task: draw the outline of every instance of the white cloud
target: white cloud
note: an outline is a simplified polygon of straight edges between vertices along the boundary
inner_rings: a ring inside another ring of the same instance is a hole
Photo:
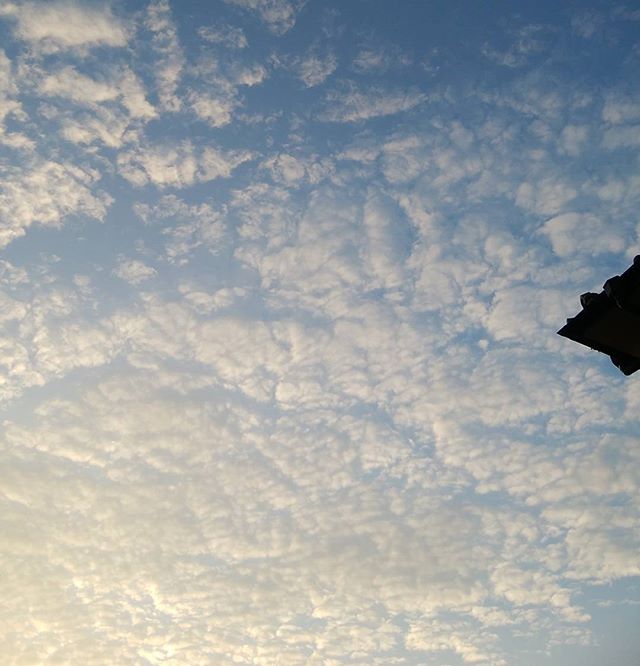
[[[76,215],[102,220],[113,198],[104,192],[94,190],[94,185],[100,178],[99,173],[72,165],[50,161],[35,161],[30,164],[28,169],[5,168],[0,189],[1,222],[0,233],[0,246],[4,247],[14,239],[25,234],[27,228],[34,224],[57,227],[61,225],[67,216]]]
[[[499,108],[507,108],[517,112],[519,121],[526,117],[530,116],[527,124],[531,123],[531,118],[538,119],[545,122],[556,121],[567,107],[586,105],[590,105],[590,98],[573,90],[569,94],[564,90],[560,90],[556,86],[550,85],[548,80],[541,79],[540,74],[534,70],[521,78],[505,91],[483,91],[478,94],[480,98]]]
[[[252,87],[261,83],[268,77],[268,70],[263,66],[258,64],[253,66],[236,68],[236,69],[233,73],[233,82],[235,85]]]
[[[186,98],[191,109],[199,119],[216,128],[223,127],[233,122],[236,109],[242,105],[242,101],[237,90],[241,86],[251,87],[260,84],[268,78],[268,72],[266,68],[259,64],[244,66],[237,64],[228,67],[230,71],[224,74],[220,71],[218,63],[212,60],[201,62],[198,71],[200,75],[199,85],[191,89]]]
[[[229,213],[238,215],[243,223],[238,230],[245,243],[236,249],[236,257],[258,272],[264,287],[269,288],[273,298],[305,308],[337,310],[347,307],[350,290],[363,286],[365,277],[355,249],[364,235],[358,225],[363,216],[359,202],[350,200],[338,189],[333,194],[329,186],[317,189],[305,210],[299,210],[290,194],[282,188],[263,185],[238,192]]]
[[[134,285],[141,283],[155,276],[157,272],[155,269],[138,260],[132,259],[123,259],[113,271],[114,275]]]
[[[234,119],[234,111],[243,104],[237,89],[241,86],[251,87],[260,84],[268,78],[268,70],[260,64],[246,65],[238,63],[233,63],[221,70],[220,63],[214,59],[208,58],[200,61],[196,70],[198,77],[198,85],[191,88],[186,98],[192,111],[202,120],[213,127],[223,127],[230,124]]]
[[[100,80],[89,77],[80,73],[73,66],[67,66],[54,73],[46,75],[39,85],[39,92],[44,95],[63,98],[81,105],[96,107],[108,102],[120,99],[132,118],[150,118],[156,116],[155,109],[147,102],[142,84],[137,77],[129,68],[125,67],[111,76],[109,80]]]
[[[396,184],[410,181],[424,172],[424,167],[427,157],[428,149],[420,138],[414,135],[399,137],[386,142],[382,149],[382,168],[385,178],[391,183]]]
[[[317,184],[330,177],[334,172],[333,162],[326,160],[322,160],[314,156],[297,157],[287,153],[281,153],[265,160],[260,166],[269,171],[274,181],[290,187],[305,183]]]
[[[571,25],[574,32],[584,39],[590,39],[602,31],[605,23],[605,18],[600,12],[593,10],[587,10],[576,14],[571,20]]]
[[[160,188],[169,187],[185,187],[198,182],[204,182],[218,178],[227,178],[237,166],[252,159],[253,155],[248,151],[221,151],[212,147],[196,148],[189,141],[178,144],[160,144],[149,146],[143,146],[118,154],[118,169],[122,176],[136,186],[141,186],[151,183]]]
[[[88,151],[95,150],[96,145],[101,144],[110,148],[119,148],[128,143],[138,142],[140,128],[151,119],[157,117],[157,112],[146,98],[146,92],[139,78],[128,66],[110,67],[99,76],[89,76],[80,72],[76,67],[68,65],[61,68],[37,73],[34,84],[42,97],[53,101],[48,107],[47,116],[59,123],[61,136],[66,140],[78,145],[93,146]]]
[[[270,170],[275,180],[290,185],[294,184],[304,179],[307,173],[304,162],[291,155],[285,153],[271,158],[264,163],[264,166]]]
[[[640,102],[636,97],[617,95],[611,95],[606,98],[602,113],[602,119],[607,123],[614,125],[623,123],[636,122],[640,121]]]
[[[72,117],[64,117],[61,121],[61,136],[72,143],[82,145],[88,145],[96,143],[102,143],[109,148],[119,148],[129,141],[137,138],[135,134],[129,134],[130,123],[129,117],[122,113],[100,108],[94,113],[79,114]]]
[[[393,202],[374,190],[370,189],[363,211],[363,222],[366,240],[361,243],[364,265],[370,276],[370,288],[399,289],[406,284],[406,276],[404,268],[404,259],[409,256],[410,250],[406,230],[403,230],[402,218]]]
[[[16,98],[17,88],[14,77],[12,63],[3,50],[0,49],[0,128],[3,126],[5,118],[11,114],[21,115],[21,105]]]
[[[266,25],[270,31],[277,35],[282,35],[292,28],[295,24],[298,13],[307,0],[224,0],[229,4],[234,5],[255,12]]]
[[[334,54],[330,54],[324,58],[314,56],[310,56],[300,61],[297,68],[299,77],[307,87],[312,87],[322,83],[337,69],[337,59]]]
[[[337,57],[332,53],[322,56],[315,53],[311,52],[303,57],[294,59],[289,66],[296,72],[297,77],[303,82],[306,87],[313,87],[322,84],[336,69],[338,65]]]
[[[378,45],[374,47],[362,49],[353,60],[352,66],[354,70],[361,73],[380,72],[385,72],[389,70],[410,65],[412,61],[410,57],[397,48],[389,47],[383,47]]]
[[[621,149],[636,121],[633,97],[605,91],[586,92],[564,78],[561,49],[536,72],[511,71],[498,90],[485,82],[465,88],[462,69],[451,86],[433,76],[428,96],[404,81],[390,82],[405,61],[398,50],[355,46],[357,78],[372,82],[319,92],[292,85],[247,55],[245,32],[216,25],[197,34],[199,14],[177,15],[179,4],[157,1],[130,16],[138,31],[126,50],[94,53],[42,38],[33,48],[6,47],[16,62],[0,57],[0,98],[6,118],[0,191],[2,244],[26,233],[0,264],[0,371],[1,445],[5,623],[0,658],[28,663],[327,664],[459,663],[504,666],[568,643],[596,646],[603,617],[590,624],[592,584],[610,584],[638,571],[640,459],[635,439],[639,393],[602,358],[554,335],[584,290],[596,288],[637,240],[640,178],[626,167],[634,153],[606,153],[607,141]],[[291,35],[281,41],[279,61],[310,84],[322,83],[332,57]],[[295,19],[286,1],[237,0],[281,34]],[[340,18],[323,5],[317,25],[338,53],[346,53]],[[337,128],[307,122],[317,117],[350,123],[409,110],[412,116]],[[33,228],[104,218],[112,196],[118,200],[107,226],[74,224],[54,233]],[[152,81],[158,65],[157,102],[149,103],[143,82]],[[523,41],[514,56],[533,57],[538,46]],[[617,585],[597,594],[615,603]],[[235,124],[260,115],[261,127]],[[88,9],[115,18],[105,4]]]
[[[158,225],[162,227],[162,235],[169,239],[165,242],[165,250],[168,260],[173,263],[183,264],[188,262],[189,255],[199,246],[204,245],[211,253],[216,254],[219,250],[225,235],[226,227],[222,213],[213,209],[209,204],[191,205],[173,195],[164,195],[156,205],[138,204],[134,206],[135,213],[143,220],[145,224],[154,226]]]
[[[589,135],[589,130],[587,126],[583,125],[579,125],[569,124],[564,127],[560,136],[560,149],[564,152],[573,157],[577,157],[586,145]]]
[[[212,292],[202,291],[197,285],[183,284],[179,289],[186,301],[190,305],[200,314],[209,314],[232,306],[247,295],[247,290],[239,287],[218,289]]]
[[[154,0],[148,5],[145,25],[152,34],[152,44],[158,60],[155,69],[156,82],[160,104],[167,111],[176,112],[182,107],[181,99],[177,92],[185,60],[178,38],[177,30],[172,18],[169,0]]]
[[[156,112],[152,105],[146,100],[146,92],[139,78],[127,67],[120,69],[118,80],[118,85],[121,91],[123,105],[129,113],[132,118],[139,118],[148,119],[157,116]]]
[[[246,48],[248,44],[244,31],[240,28],[226,25],[218,27],[208,26],[203,26],[198,29],[198,33],[201,38],[210,43],[219,44],[228,48],[234,48],[239,49]]]
[[[495,666],[507,666],[507,662],[495,652],[495,646],[496,638],[495,634],[486,633],[479,629],[473,629],[464,623],[448,622],[432,617],[427,617],[412,621],[406,639],[407,646],[411,649],[430,653],[447,652],[453,652],[458,655],[464,663],[477,664],[491,664]]]
[[[512,42],[508,48],[504,50],[499,50],[494,48],[487,43],[484,44],[481,50],[482,54],[487,58],[503,66],[515,68],[520,67],[526,64],[532,55],[540,52],[549,46],[549,31],[546,26],[538,25],[529,25],[511,33],[508,37]]]
[[[547,220],[541,228],[541,232],[549,238],[554,252],[561,257],[569,257],[579,253],[585,253],[593,256],[606,252],[621,253],[627,247],[626,238],[621,232],[604,223],[599,218],[589,214],[565,213]]]
[[[510,340],[525,344],[533,348],[540,345],[547,346],[549,342],[544,338],[540,338],[539,330],[552,329],[564,320],[575,301],[575,293],[567,294],[555,289],[544,290],[539,287],[520,286],[499,290],[488,310],[485,322],[488,331],[496,340]]]
[[[58,96],[82,104],[92,105],[116,99],[120,93],[117,86],[105,81],[96,80],[79,73],[73,66],[68,66],[52,74],[47,75],[42,82],[39,89],[45,96]]]
[[[640,145],[640,124],[617,127],[613,127],[605,130],[602,143],[604,148],[612,150],[621,149],[633,149]]]
[[[17,132],[13,132],[5,133],[2,127],[0,130],[0,144],[15,150],[21,150],[31,152],[35,149],[35,143],[32,139],[21,133]]]
[[[85,387],[79,396],[44,401],[31,424],[6,423],[13,471],[5,486],[17,508],[29,493],[32,516],[49,546],[47,560],[67,563],[58,573],[62,589],[72,583],[77,594],[60,603],[65,610],[49,643],[76,635],[78,611],[94,622],[105,613],[134,611],[140,599],[146,599],[181,628],[179,641],[161,624],[151,637],[138,635],[124,622],[105,635],[97,631],[90,647],[82,646],[83,656],[101,655],[108,641],[110,658],[152,653],[160,643],[191,663],[204,663],[218,655],[256,658],[264,663],[287,654],[301,662],[311,647],[324,662],[336,654],[370,655],[369,663],[381,663],[375,654],[402,647],[403,631],[396,621],[409,611],[416,622],[433,616],[441,607],[462,609],[479,601],[484,590],[471,582],[473,574],[486,565],[488,553],[469,549],[479,526],[474,516],[424,497],[407,504],[399,493],[376,481],[368,489],[358,488],[352,465],[392,446],[400,458],[411,454],[405,441],[383,425],[375,426],[356,418],[317,420],[311,432],[296,415],[279,419],[267,433],[255,410],[245,408],[227,392],[224,405],[201,395],[202,388],[215,391],[216,379],[203,373],[200,378],[159,368],[108,376]],[[33,557],[30,568],[16,571],[27,599],[52,586],[54,578],[41,569],[44,561]],[[456,632],[460,655],[495,654],[494,643],[460,625]],[[270,652],[262,652],[228,630],[249,624],[257,645],[270,645]],[[46,458],[50,463],[36,475],[16,461],[27,455]],[[54,517],[74,506],[74,525],[61,532]],[[92,553],[92,566],[76,570],[76,545]],[[184,641],[184,636],[199,634],[204,613],[208,614],[206,640]],[[248,558],[265,566],[265,575],[258,575],[246,567]],[[439,645],[409,644],[410,649],[442,650],[444,634]],[[144,470],[158,479],[151,483],[133,483]],[[140,547],[146,563],[130,573]],[[384,471],[394,458],[377,458],[377,468]],[[171,480],[188,473],[188,489]],[[64,485],[55,480],[62,468],[67,468]],[[18,550],[21,541],[11,538],[9,548]],[[275,635],[257,619],[279,628]],[[16,608],[16,622],[22,622],[24,612]],[[174,559],[195,563],[176,567]],[[232,498],[234,509],[230,519],[228,504]],[[169,323],[156,317],[157,327]],[[103,594],[118,589],[119,595]]]
[[[223,127],[231,122],[233,112],[240,103],[235,96],[224,91],[221,95],[213,96],[207,92],[193,92],[189,99],[192,109],[199,118],[214,127]]]
[[[526,210],[542,215],[550,215],[561,212],[569,202],[573,200],[577,194],[576,190],[569,184],[560,180],[554,180],[547,178],[543,178],[538,181],[522,183],[517,189],[515,201],[518,206]]]
[[[251,257],[251,263],[259,258],[260,254],[254,251],[253,243],[266,244],[272,250],[278,249],[289,243],[295,236],[298,219],[303,210],[293,197],[291,191],[279,186],[274,187],[264,183],[256,183],[244,189],[234,190],[229,209],[238,219],[238,234],[245,242],[237,247],[238,254],[247,253],[247,258]]]
[[[395,114],[412,109],[427,100],[427,95],[415,89],[401,90],[385,89],[377,87],[372,87],[365,89],[359,89],[353,85],[349,85],[346,89],[328,93],[325,98],[325,109],[317,116],[320,120],[331,122],[356,122]]]
[[[116,47],[124,47],[129,41],[129,31],[123,21],[114,15],[108,5],[96,6],[65,0],[57,0],[49,3],[33,2],[6,2],[0,8],[0,16],[4,16],[15,22],[14,34],[18,39],[29,42],[38,50],[44,53],[52,53],[66,49],[84,50],[88,48],[103,46]]]

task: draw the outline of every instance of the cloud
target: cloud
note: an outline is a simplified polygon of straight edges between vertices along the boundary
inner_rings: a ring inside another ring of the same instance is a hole
[[[484,321],[489,334],[498,340],[509,340],[525,343],[531,347],[546,346],[546,340],[539,337],[539,331],[552,328],[563,320],[575,300],[575,294],[567,294],[558,289],[544,289],[525,286],[514,287],[500,290],[495,296]]]
[[[495,653],[496,635],[459,622],[451,621],[447,622],[433,618],[426,618],[411,622],[405,644],[411,649],[429,653],[452,652],[460,657],[464,663],[479,664],[485,664],[490,663],[496,666],[506,666],[507,661]]]
[[[324,110],[318,115],[318,119],[327,122],[354,122],[392,115],[415,108],[427,100],[427,95],[415,89],[401,90],[391,90],[375,87],[360,89],[350,83],[345,89],[332,91],[325,96]]]
[[[184,264],[188,263],[189,257],[196,248],[203,245],[214,255],[218,252],[225,236],[226,228],[223,214],[206,203],[198,205],[190,205],[174,195],[165,195],[154,205],[139,203],[134,206],[134,210],[147,226],[161,226],[163,236],[168,239],[165,243],[165,250],[167,258],[171,263]]]
[[[590,39],[597,35],[602,29],[606,21],[604,16],[600,12],[593,10],[587,10],[578,13],[571,18],[571,26],[574,32],[584,39]]]
[[[142,186],[150,183],[160,188],[169,187],[186,187],[198,182],[204,182],[218,178],[227,178],[237,166],[252,159],[254,155],[248,151],[222,151],[212,147],[197,148],[190,142],[186,141],[179,144],[160,144],[138,147],[122,153],[118,156],[118,168],[121,175],[135,186]]]
[[[357,223],[362,219],[361,201],[351,200],[338,190],[332,193],[330,186],[325,186],[315,193],[305,208],[300,209],[287,189],[262,184],[236,192],[230,207],[230,215],[238,217],[241,222],[238,232],[247,242],[236,249],[235,257],[259,273],[263,285],[269,288],[271,298],[305,309],[310,308],[324,314],[329,310],[343,308],[351,290],[361,288],[365,279],[359,258],[354,250],[363,234]]]
[[[396,184],[409,181],[423,173],[426,148],[422,141],[415,134],[405,137],[399,137],[386,142],[382,148],[382,168],[385,178],[391,183]]]
[[[516,194],[516,204],[523,209],[542,215],[551,215],[559,212],[563,210],[567,204],[574,200],[577,194],[576,190],[568,183],[560,180],[553,180],[545,178],[533,183],[525,182],[518,187]]]
[[[640,124],[628,126],[615,127],[605,130],[602,143],[604,148],[611,150],[626,149],[633,149],[640,144]]]
[[[489,47],[519,64],[495,80],[478,81],[467,52],[479,55],[487,31],[471,31],[464,51],[442,42],[428,94],[417,88],[404,56],[381,36],[348,48],[353,17],[323,6],[316,22],[329,41],[325,49],[285,36],[272,60],[273,35],[216,23],[198,7],[155,1],[123,19],[105,5],[9,4],[17,37],[18,13],[60,7],[107,16],[137,33],[124,50],[89,52],[97,41],[69,47],[51,39],[8,43],[0,65],[0,114],[4,113],[0,224],[8,254],[0,264],[0,454],[5,571],[0,590],[7,612],[0,654],[25,663],[332,664],[508,664],[590,651],[605,664],[599,629],[613,617],[601,602],[624,602],[637,592],[640,466],[637,439],[638,391],[602,357],[554,335],[583,292],[624,268],[638,238],[640,179],[628,165],[635,159],[636,99],[615,85],[632,55],[622,38],[607,59],[605,42],[585,43],[583,56],[613,67],[611,81],[567,78],[563,49],[544,60],[548,34],[568,35],[569,26],[513,34]],[[299,4],[248,0],[234,3],[253,12],[278,36],[293,24]],[[276,66],[287,67],[304,85],[273,75]],[[343,83],[318,91],[328,72]]]
[[[17,98],[18,88],[16,83],[13,64],[4,51],[0,49],[0,144],[16,150],[32,151],[36,145],[31,139],[20,132],[6,132],[5,123],[7,119],[25,119],[25,114],[22,106]]]
[[[81,104],[92,105],[114,100],[121,94],[118,87],[107,82],[96,80],[81,74],[74,67],[68,66],[53,74],[47,75],[42,82],[40,89],[45,96],[58,96]]]
[[[337,66],[337,58],[332,53],[323,58],[315,56],[310,56],[298,62],[296,69],[300,80],[308,87],[312,87],[323,83],[335,70]]]
[[[210,58],[201,60],[197,68],[198,80],[198,85],[191,88],[187,97],[190,107],[197,117],[212,127],[223,127],[230,124],[235,119],[234,111],[243,104],[242,99],[239,94],[239,88],[243,86],[252,87],[260,84],[268,78],[268,70],[260,64],[244,65],[237,63],[232,63],[222,70],[218,61]]]
[[[185,283],[180,286],[179,291],[183,294],[186,301],[194,310],[200,314],[210,314],[213,312],[229,308],[248,295],[248,290],[240,287],[218,289],[212,292],[203,291],[196,285]]]
[[[593,256],[606,252],[619,253],[623,251],[627,245],[625,236],[612,228],[596,217],[589,214],[565,213],[547,220],[541,228],[541,232],[549,238],[554,252],[560,257],[569,257],[578,253],[585,253]]]
[[[327,160],[322,160],[314,156],[297,157],[287,153],[281,153],[265,160],[261,166],[269,171],[273,180],[278,183],[292,187],[306,183],[317,184],[330,177],[334,172],[333,163]]]
[[[383,47],[378,46],[361,49],[354,59],[351,67],[356,71],[361,73],[380,72],[385,72],[391,69],[400,68],[411,64],[412,59],[396,47]]]
[[[96,150],[100,144],[110,148],[120,148],[127,143],[138,142],[140,129],[150,120],[157,117],[157,110],[147,101],[146,92],[140,79],[128,66],[110,66],[92,77],[83,73],[75,66],[67,65],[59,68],[50,68],[44,71],[37,67],[33,68],[33,85],[41,99],[47,100],[47,117],[58,124],[61,138],[74,144],[86,146],[87,152]]]
[[[563,129],[560,138],[560,149],[573,157],[577,157],[586,145],[589,135],[589,128],[584,125],[567,124]]]
[[[73,144],[86,145],[101,143],[110,148],[119,148],[126,144],[130,139],[134,139],[135,135],[129,134],[130,125],[129,118],[124,114],[104,109],[98,109],[94,114],[82,113],[69,117],[62,117],[60,133],[62,137]]]
[[[494,49],[489,43],[485,43],[482,48],[482,55],[500,65],[512,68],[520,67],[526,64],[533,54],[539,53],[545,50],[550,44],[549,36],[551,32],[546,26],[540,25],[529,25],[512,32],[509,38],[512,42],[510,46],[505,50]]]
[[[155,269],[138,260],[132,259],[123,259],[113,271],[114,275],[128,282],[134,286],[153,277],[158,273]]]
[[[336,55],[330,52],[323,56],[314,49],[312,49],[303,56],[291,58],[279,57],[275,58],[276,64],[294,72],[298,79],[303,82],[306,87],[313,87],[322,84],[330,75],[334,73],[338,65],[338,61]]]
[[[395,203],[374,190],[370,190],[363,211],[363,221],[366,239],[362,245],[364,264],[370,276],[370,288],[381,288],[390,290],[399,289],[406,283],[406,275],[403,269],[404,261],[410,253],[410,235],[403,224]]]
[[[342,424],[318,423],[312,439],[295,417],[281,421],[271,435],[261,432],[254,413],[229,396],[225,407],[195,397],[201,388],[216,386],[213,377],[204,375],[199,380],[163,369],[159,374],[143,370],[105,378],[74,399],[59,399],[41,404],[35,425],[8,424],[7,437],[15,463],[7,491],[18,507],[24,499],[24,481],[35,476],[16,462],[27,453],[47,456],[51,463],[38,473],[31,505],[43,539],[50,543],[49,558],[67,564],[58,572],[60,588],[72,583],[78,594],[64,604],[52,586],[52,600],[67,609],[50,641],[75,634],[74,619],[80,612],[92,625],[101,614],[135,608],[137,598],[146,594],[167,618],[182,625],[181,636],[199,631],[201,612],[211,613],[206,640],[184,645],[159,626],[156,635],[178,655],[196,663],[219,655],[221,636],[261,616],[282,629],[271,642],[265,629],[252,629],[257,645],[248,653],[245,640],[228,639],[222,643],[225,655],[260,654],[259,645],[274,645],[268,659],[286,652],[302,660],[310,643],[320,658],[336,653],[383,653],[398,645],[401,634],[378,604],[384,599],[394,616],[402,607],[419,609],[457,598],[459,604],[477,597],[478,589],[463,590],[467,578],[445,579],[460,565],[470,561],[466,548],[474,522],[455,516],[457,538],[446,537],[446,523],[455,517],[452,509],[415,507],[417,521],[406,523],[402,553],[393,547],[399,535],[386,502],[398,501],[378,484],[368,491],[358,490],[344,465],[350,438],[361,430],[362,422],[347,418]],[[74,504],[77,515],[71,538],[92,552],[92,567],[77,572],[73,552],[52,517]],[[155,639],[137,639],[125,623],[109,635],[110,655],[143,654],[154,649]],[[42,563],[37,557],[29,569],[16,572],[28,598],[51,586],[55,578],[37,576]],[[192,490],[169,493],[168,475],[190,473]],[[146,467],[166,480],[140,486],[130,481]],[[360,435],[363,448],[384,435],[390,444],[394,438],[382,427]],[[267,568],[265,577],[241,571],[247,558],[257,559]],[[345,609],[369,608],[364,618],[355,614],[347,632],[340,621]],[[143,548],[145,564],[132,575],[128,573],[136,546]],[[99,631],[85,654],[101,654],[107,637]],[[197,561],[185,570],[171,566],[162,554]],[[56,480],[62,466],[69,468],[66,490]],[[228,522],[227,500],[232,496],[235,508],[233,522]],[[293,604],[300,609],[296,621],[286,617]],[[240,445],[245,451],[236,461],[228,456]],[[44,499],[53,488],[59,489],[52,504]],[[275,524],[263,522],[276,513],[284,517]],[[91,474],[105,480],[104,486],[90,483]],[[276,449],[269,445],[272,435],[284,444]],[[214,557],[215,570],[199,560]],[[10,549],[20,549],[20,540],[11,538]],[[378,526],[367,525],[367,515],[376,517]],[[187,510],[196,522],[179,520]],[[242,446],[253,440],[254,454]],[[297,570],[286,570],[293,556]],[[224,622],[216,609],[225,606]],[[100,592],[119,589],[115,597]],[[103,507],[100,517],[93,514],[97,506]],[[437,557],[446,552],[448,564]],[[251,596],[243,601],[242,589]]]
[[[640,121],[640,102],[634,97],[618,95],[611,95],[606,98],[602,111],[602,119],[607,123],[614,125],[625,123]]]
[[[272,33],[279,36],[290,30],[295,24],[298,13],[302,8],[307,0],[225,0],[227,3],[256,13]]]
[[[49,3],[31,2],[5,2],[0,9],[0,16],[4,16],[15,22],[13,33],[17,39],[28,42],[37,50],[43,53],[52,53],[68,49],[83,51],[90,48],[101,47],[125,47],[129,39],[129,31],[123,21],[114,15],[108,5],[96,6],[61,0]]]
[[[178,38],[177,30],[172,18],[171,9],[168,0],[154,0],[148,5],[145,26],[152,34],[152,45],[158,59],[155,69],[156,82],[160,104],[167,111],[176,112],[182,107],[181,97],[176,94],[179,84],[185,60]]]
[[[192,92],[189,98],[192,109],[198,118],[206,122],[213,127],[222,127],[229,124],[233,117],[233,111],[241,104],[235,95],[235,91],[222,88],[219,95],[213,95],[209,92]]]
[[[54,73],[46,75],[39,85],[39,91],[43,96],[58,97],[71,101],[77,104],[92,107],[101,107],[106,103],[121,99],[122,104],[132,118],[150,119],[156,115],[154,108],[147,102],[144,88],[136,75],[127,66],[121,69],[108,80],[94,79],[80,73],[73,66],[67,66]]]
[[[207,26],[203,26],[198,29],[198,35],[204,40],[210,43],[219,44],[228,48],[242,49],[247,47],[248,42],[244,32],[241,28],[226,25],[221,27]]]
[[[97,171],[79,168],[75,165],[43,160],[35,160],[25,169],[5,167],[0,192],[1,215],[0,246],[4,247],[16,238],[24,235],[27,228],[34,224],[57,227],[61,225],[68,216],[84,216],[102,221],[112,201],[111,196],[94,188],[95,183],[100,180],[100,175]]]
[[[4,51],[0,50],[0,123],[3,124],[6,117],[11,114],[20,114],[21,110],[21,105],[16,98],[17,88],[14,77],[12,63]]]

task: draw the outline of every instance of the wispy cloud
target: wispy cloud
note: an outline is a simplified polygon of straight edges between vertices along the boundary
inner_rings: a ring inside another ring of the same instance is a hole
[[[276,58],[275,61],[277,65],[287,68],[294,72],[303,84],[308,87],[313,87],[324,83],[326,79],[334,73],[337,67],[338,63],[336,55],[331,52],[324,54],[320,54],[316,49],[312,49],[302,56],[287,59],[283,58]]]
[[[166,258],[171,262],[182,264],[188,263],[189,257],[196,248],[203,245],[213,254],[217,253],[225,235],[226,227],[223,216],[220,211],[215,210],[210,204],[190,205],[183,200],[174,195],[164,195],[156,205],[137,203],[134,208],[136,213],[147,225],[160,226],[165,240],[165,248]]]
[[[41,95],[62,98],[80,105],[97,108],[108,102],[119,100],[132,118],[143,118],[148,119],[155,116],[156,112],[146,99],[146,92],[137,76],[127,67],[121,69],[116,73],[112,71],[110,79],[94,79],[79,72],[72,66],[67,66],[55,72],[46,74],[38,85]]]
[[[100,174],[96,170],[84,169],[73,164],[34,159],[26,168],[5,167],[0,192],[2,227],[0,234],[0,246],[4,247],[14,239],[24,235],[26,229],[33,224],[58,227],[67,216],[81,214],[97,220],[103,220],[112,199],[110,195],[93,187],[100,179]]]
[[[57,0],[51,3],[29,2],[5,2],[0,9],[0,15],[9,18],[14,22],[14,35],[19,39],[27,42],[42,53],[54,53],[61,50],[70,49],[83,51],[89,48],[102,46],[113,47],[123,47],[129,42],[130,32],[124,21],[117,17],[107,5],[94,6],[63,0]]]
[[[199,36],[206,41],[215,44],[219,44],[226,47],[241,49],[247,47],[248,43],[246,36],[243,30],[239,27],[225,26],[216,27],[212,26],[203,26],[198,29]]]
[[[256,13],[259,17],[267,26],[270,31],[277,35],[282,35],[292,28],[295,24],[297,15],[307,0],[225,0],[227,3]]]
[[[364,73],[371,72],[385,72],[391,69],[407,66],[412,62],[411,58],[396,47],[388,47],[374,46],[376,47],[362,48],[353,60],[352,66],[356,71]]]
[[[148,5],[145,26],[152,34],[152,44],[158,58],[155,70],[160,104],[168,111],[178,111],[181,106],[181,98],[176,94],[184,64],[184,57],[178,40],[177,31],[172,18],[171,10],[168,0],[155,0]]]
[[[112,273],[117,276],[133,285],[136,285],[149,279],[155,276],[157,272],[153,267],[149,266],[138,260],[122,259]]]
[[[392,115],[412,109],[427,100],[427,95],[415,89],[401,90],[376,87],[360,88],[351,83],[342,88],[327,93],[325,100],[325,108],[318,116],[320,120],[331,122],[356,122],[373,118]]]
[[[548,26],[534,24],[525,26],[514,32],[510,37],[511,44],[505,49],[499,50],[487,43],[482,46],[482,54],[487,58],[503,66],[510,67],[522,67],[534,55],[547,51],[548,45],[553,33]]]
[[[178,144],[160,144],[136,147],[121,153],[118,158],[118,168],[122,176],[135,185],[140,186],[151,183],[159,187],[184,187],[197,182],[204,182],[218,178],[228,177],[236,167],[252,158],[253,154],[248,151],[221,151],[209,145],[203,148],[195,147],[191,142],[182,142]]]

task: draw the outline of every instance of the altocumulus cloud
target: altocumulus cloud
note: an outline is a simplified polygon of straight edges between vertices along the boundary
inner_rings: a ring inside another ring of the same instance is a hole
[[[636,629],[640,589],[640,450],[637,439],[640,391],[634,377],[624,379],[603,359],[554,336],[580,295],[624,268],[640,247],[638,159],[640,100],[631,82],[637,79],[636,12],[526,3],[511,6],[500,22],[478,3],[349,6],[310,0],[227,0],[189,9],[169,0],[85,3],[5,2],[0,9],[0,246],[0,354],[2,557],[0,656],[6,664],[407,664],[513,666],[599,662],[633,666],[640,656]]]

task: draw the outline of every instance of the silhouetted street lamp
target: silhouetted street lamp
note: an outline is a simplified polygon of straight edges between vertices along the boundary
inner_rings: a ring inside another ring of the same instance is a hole
[[[583,310],[574,317],[567,320],[567,324],[557,332],[559,334],[610,356],[613,363],[626,375],[630,375],[640,369],[640,254],[634,258],[633,265],[621,275],[613,277],[606,281],[601,292],[597,294],[589,292],[581,295],[580,300]]]

